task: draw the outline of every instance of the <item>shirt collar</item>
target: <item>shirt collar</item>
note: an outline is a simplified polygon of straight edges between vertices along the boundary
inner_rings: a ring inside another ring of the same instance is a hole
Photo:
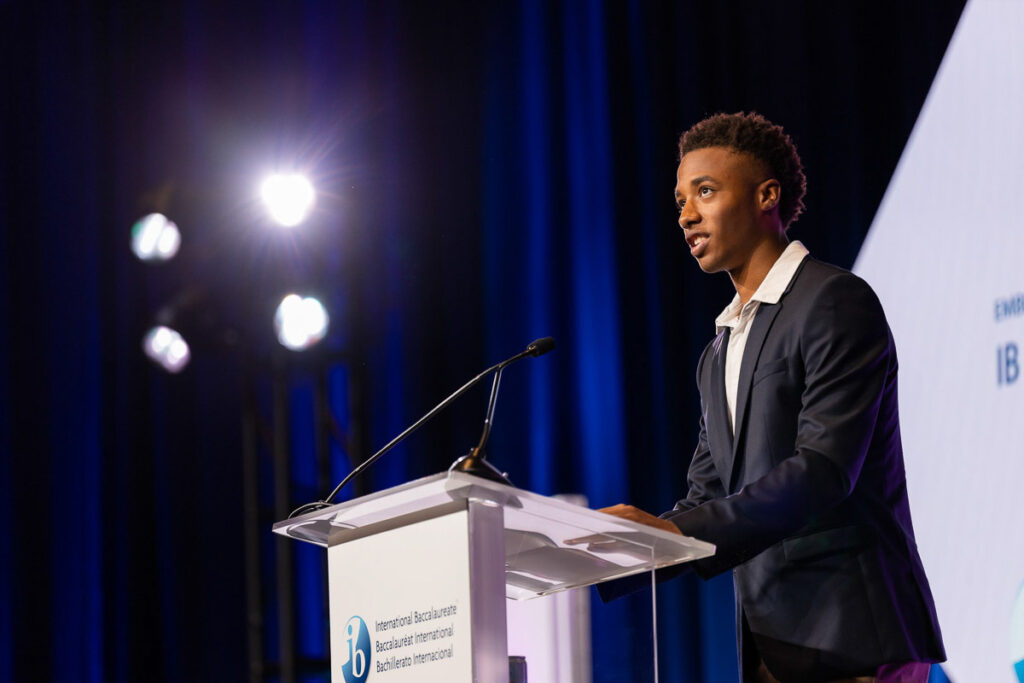
[[[809,253],[805,246],[799,241],[794,241],[789,243],[773,265],[756,291],[751,297],[750,302],[755,301],[770,304],[778,303],[788,287],[800,264]],[[720,332],[725,328],[733,327],[742,310],[738,292],[729,304],[715,320],[716,332]]]

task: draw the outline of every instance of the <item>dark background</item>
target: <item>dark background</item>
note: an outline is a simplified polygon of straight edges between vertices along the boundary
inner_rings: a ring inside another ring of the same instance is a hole
[[[677,227],[672,195],[678,134],[708,113],[754,109],[786,127],[801,151],[809,180],[807,211],[790,231],[819,258],[850,268],[935,74],[964,2],[246,2],[93,3],[0,1],[0,576],[0,680],[242,680],[248,675],[247,632],[263,633],[267,660],[278,658],[273,544],[262,534],[263,619],[247,619],[241,474],[244,395],[259,426],[261,529],[272,523],[273,377],[286,385],[292,500],[297,504],[326,494],[311,466],[317,377],[324,376],[336,424],[330,450],[333,480],[485,366],[548,334],[559,340],[556,352],[506,372],[489,455],[519,486],[543,493],[583,492],[595,507],[626,501],[660,512],[682,494],[696,426],[695,362],[732,290],[726,276],[706,276],[692,263]],[[719,682],[735,676],[732,588],[728,575],[704,584],[691,576],[667,584],[659,596],[662,680]],[[482,387],[381,461],[358,490],[376,490],[440,470],[474,444],[487,395]],[[642,598],[594,608],[595,681],[649,677],[650,644],[641,636],[648,608]],[[270,319],[278,296],[292,289],[318,293],[333,316],[329,339],[303,359],[274,350]],[[319,191],[312,220],[286,234],[272,228],[254,197],[259,179],[269,168],[294,166],[308,171]],[[193,361],[181,375],[167,376],[143,358],[140,341],[159,309],[189,293],[177,317],[192,345]],[[299,655],[324,657],[318,551],[295,550]],[[143,214],[159,209],[182,227],[183,251],[167,265],[142,265],[128,251],[130,225]],[[624,639],[615,622],[640,624]]]

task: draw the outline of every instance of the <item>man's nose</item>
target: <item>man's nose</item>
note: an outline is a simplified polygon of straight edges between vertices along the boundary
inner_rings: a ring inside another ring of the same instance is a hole
[[[685,228],[699,221],[699,215],[693,207],[691,202],[686,202],[680,212],[679,219],[678,221],[681,228]]]

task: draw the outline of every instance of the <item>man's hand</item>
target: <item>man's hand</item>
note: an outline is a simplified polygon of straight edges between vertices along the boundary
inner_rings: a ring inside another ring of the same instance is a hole
[[[630,505],[622,504],[600,509],[598,511],[625,519],[657,528],[666,531],[682,535],[682,533],[677,526],[672,523]]]

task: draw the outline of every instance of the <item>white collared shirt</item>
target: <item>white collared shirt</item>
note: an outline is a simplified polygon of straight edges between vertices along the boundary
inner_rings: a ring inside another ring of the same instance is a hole
[[[792,241],[785,249],[773,265],[760,285],[747,303],[741,307],[738,292],[730,303],[715,320],[717,335],[728,327],[730,332],[725,361],[725,390],[731,429],[735,431],[736,409],[736,401],[742,359],[751,323],[761,303],[776,304],[788,287],[798,267],[809,252],[800,241]]]

